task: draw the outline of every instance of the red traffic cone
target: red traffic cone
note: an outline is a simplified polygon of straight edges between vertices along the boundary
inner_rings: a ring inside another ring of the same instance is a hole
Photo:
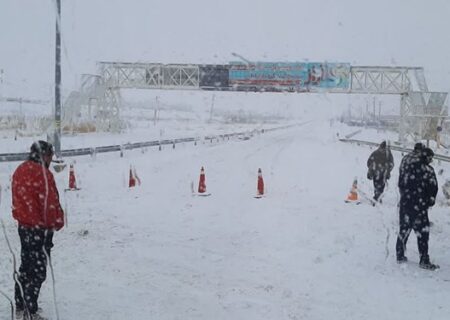
[[[355,178],[354,180],[350,191],[345,202],[350,203],[350,202],[359,203],[358,197],[357,184],[357,179]]]
[[[76,180],[74,171],[74,167],[73,164],[70,164],[69,171],[69,186],[68,190],[76,190],[78,189],[76,185]]]
[[[129,177],[129,188],[134,187],[137,185],[141,185],[141,181],[139,177],[137,176],[136,169],[132,166],[130,166]]]
[[[257,196],[261,197],[262,196],[264,195],[264,183],[262,175],[262,172],[260,168],[258,170],[257,190]]]
[[[135,175],[134,175],[132,167],[130,165],[129,178],[129,188],[134,187],[136,186],[136,182]]]
[[[205,176],[204,169],[205,168],[201,167],[200,177],[199,180],[198,193],[202,194],[206,192],[206,187]]]

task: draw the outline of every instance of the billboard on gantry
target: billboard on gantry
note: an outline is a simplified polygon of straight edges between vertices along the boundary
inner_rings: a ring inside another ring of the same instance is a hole
[[[240,62],[230,62],[229,83],[235,90],[266,91],[295,91],[299,92],[318,91],[345,91],[349,89],[350,81],[350,64],[346,63],[318,63],[314,62],[302,63],[296,62],[292,63],[286,62],[257,62],[248,64]]]

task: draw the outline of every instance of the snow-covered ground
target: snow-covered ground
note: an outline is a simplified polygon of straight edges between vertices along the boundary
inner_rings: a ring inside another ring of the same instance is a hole
[[[121,157],[116,153],[66,159],[68,163],[74,162],[79,191],[65,192],[68,182],[68,170],[55,174],[68,221],[67,226],[55,235],[55,246],[52,256],[56,282],[56,300],[61,320],[184,319],[278,319],[448,319],[450,312],[450,217],[440,189],[438,203],[429,213],[433,223],[430,239],[430,257],[442,267],[436,273],[419,269],[416,236],[410,235],[407,255],[411,262],[400,266],[395,261],[398,191],[396,184],[401,154],[394,152],[395,166],[382,206],[373,207],[366,203],[355,205],[344,203],[354,178],[358,178],[360,188],[371,195],[373,186],[366,178],[366,161],[372,150],[367,147],[342,143],[336,139],[357,130],[311,112],[294,119],[299,126],[254,136],[250,139],[177,145],[175,149],[171,147],[128,151]],[[0,182],[2,189],[0,214],[17,257],[20,252],[15,220],[11,219],[9,178],[18,163],[0,163]],[[201,118],[184,126],[177,122],[164,122],[165,133],[168,137],[174,130],[187,137],[199,133],[241,131],[242,127],[232,123],[212,125]],[[3,238],[0,242],[0,290],[13,297],[12,260]],[[91,136],[64,137],[65,147],[116,142],[117,135],[106,135],[106,140]],[[45,315],[55,318],[50,276],[43,286],[40,299]],[[191,182],[196,189],[201,166],[205,167],[208,197],[192,196]],[[356,137],[378,142],[384,139],[395,139],[396,134],[366,130]],[[266,190],[265,198],[255,200],[258,167],[262,169]],[[129,165],[134,166],[142,182],[141,187],[127,188]],[[449,164],[434,162],[435,170],[444,169],[438,178],[441,185],[449,174]],[[3,297],[0,301],[0,319],[9,319],[9,305]],[[145,141],[145,124],[134,141]],[[244,128],[265,127],[269,124],[246,124]],[[285,124],[288,120],[280,120],[272,126]],[[29,141],[21,140],[28,147]]]

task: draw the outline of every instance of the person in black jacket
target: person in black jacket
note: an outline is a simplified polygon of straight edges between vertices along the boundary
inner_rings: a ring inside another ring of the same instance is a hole
[[[420,157],[421,152],[424,150],[425,146],[420,142],[419,142],[415,144],[414,148],[411,152],[407,154],[402,158],[399,170],[400,170],[400,175],[403,175],[403,171],[404,171],[406,167],[406,163],[410,163],[410,162],[415,160],[413,159]]]
[[[390,148],[386,145],[386,141],[382,141],[380,145],[370,156],[367,162],[368,172],[367,176],[369,180],[373,180],[374,190],[374,195],[373,200],[382,202],[381,201],[380,197],[384,190],[386,182],[390,177],[390,173],[394,167],[394,163],[392,154]]]
[[[400,168],[400,172],[398,184],[400,193],[399,214],[399,232],[396,245],[397,262],[400,263],[408,261],[405,255],[407,239],[412,229],[417,234],[418,248],[420,256],[420,267],[425,269],[434,270],[440,266],[431,263],[428,253],[429,229],[430,225],[428,215],[428,209],[435,204],[435,200],[438,190],[438,185],[435,173],[433,168],[430,164],[435,154],[430,148],[423,148],[421,151],[417,150],[404,157]]]

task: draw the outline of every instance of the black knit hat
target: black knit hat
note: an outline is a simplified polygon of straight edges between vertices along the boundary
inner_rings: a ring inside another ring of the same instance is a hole
[[[40,141],[36,141],[31,145],[29,158],[32,160],[38,160],[44,155],[50,155],[54,154],[53,145],[50,143],[45,141],[39,140]]]
[[[420,151],[424,149],[424,145],[420,142],[416,143],[414,147],[414,151]]]

